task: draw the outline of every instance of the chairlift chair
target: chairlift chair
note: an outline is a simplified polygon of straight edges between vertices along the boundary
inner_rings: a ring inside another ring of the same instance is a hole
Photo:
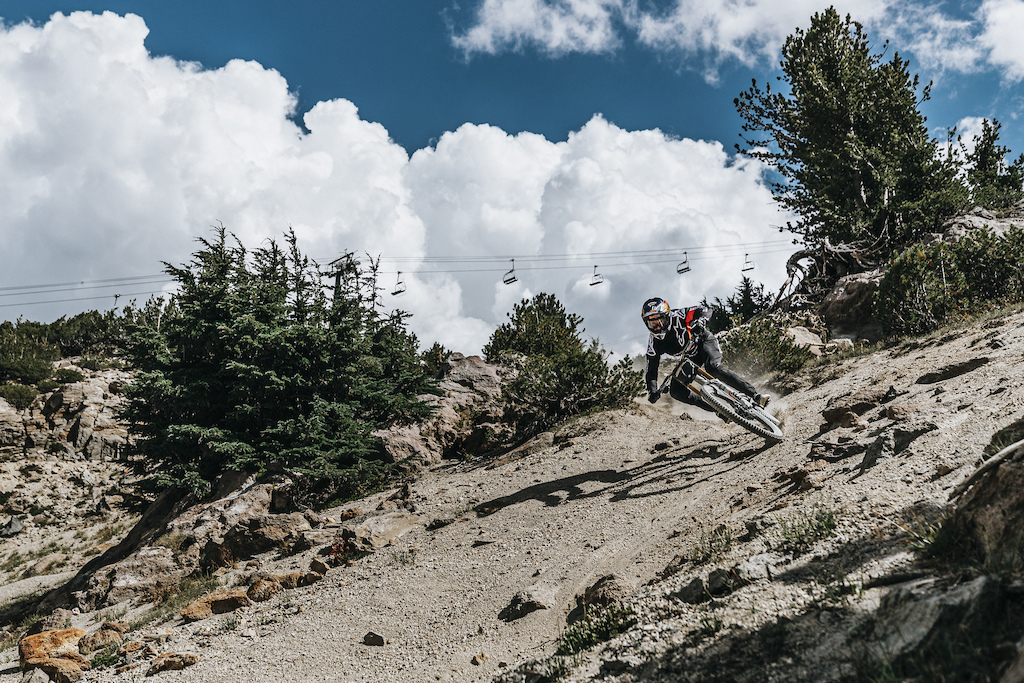
[[[688,257],[687,252],[684,251],[684,257],[683,261],[678,264],[676,269],[678,274],[682,274],[686,273],[690,271],[690,266],[688,263]]]
[[[509,271],[503,276],[503,284],[509,285],[517,282],[517,278],[515,274],[514,259],[510,259],[511,263],[511,267]]]
[[[747,272],[754,269],[755,265],[749,258],[749,254],[745,254],[745,257],[743,267],[741,268],[741,272]]]
[[[597,272],[597,264],[594,267],[594,273],[590,282],[590,286],[594,286],[603,283],[604,279],[602,275]]]
[[[401,271],[398,271],[396,283],[394,290],[390,293],[394,296],[400,295],[406,291],[406,285],[401,277]]]

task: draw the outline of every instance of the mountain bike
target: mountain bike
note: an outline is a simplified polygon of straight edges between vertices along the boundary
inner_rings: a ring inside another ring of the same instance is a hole
[[[673,370],[663,381],[658,389],[660,393],[665,393],[672,379],[676,378],[713,410],[727,421],[733,421],[753,433],[773,443],[781,442],[784,438],[780,421],[770,414],[754,400],[729,386],[716,378],[688,358],[683,356]]]

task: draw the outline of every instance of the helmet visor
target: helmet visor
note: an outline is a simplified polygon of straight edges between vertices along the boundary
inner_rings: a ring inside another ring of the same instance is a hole
[[[665,332],[666,328],[666,322],[664,314],[657,313],[644,318],[646,325],[651,332],[655,334],[661,334]]]

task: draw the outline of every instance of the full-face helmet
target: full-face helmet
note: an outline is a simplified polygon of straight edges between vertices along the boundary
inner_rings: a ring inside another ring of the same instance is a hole
[[[667,302],[659,298],[651,298],[644,302],[642,309],[642,318],[646,326],[655,337],[659,339],[664,339],[668,330],[670,308]]]

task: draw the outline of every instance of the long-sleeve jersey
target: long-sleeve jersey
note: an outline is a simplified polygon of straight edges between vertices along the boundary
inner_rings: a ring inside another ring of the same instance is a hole
[[[658,371],[662,354],[674,356],[685,352],[688,357],[694,355],[699,346],[710,333],[705,326],[711,313],[708,308],[698,305],[683,309],[674,309],[670,311],[667,333],[663,339],[658,339],[652,334],[650,335],[646,357],[645,381],[650,392],[656,391],[658,384]]]

